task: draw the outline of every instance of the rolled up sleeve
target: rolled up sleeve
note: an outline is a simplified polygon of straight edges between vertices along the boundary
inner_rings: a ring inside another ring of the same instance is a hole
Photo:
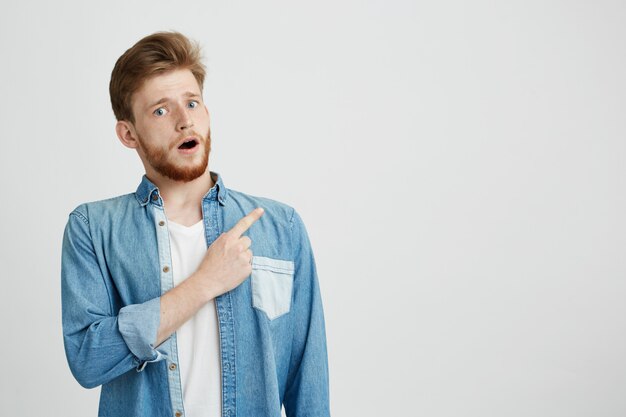
[[[118,312],[118,328],[126,344],[131,352],[137,357],[140,362],[143,361],[142,367],[148,362],[154,362],[162,359],[162,354],[150,343],[155,340],[160,322],[160,298],[155,298],[144,303],[125,306]]]
[[[106,266],[99,263],[94,248],[89,229],[89,222],[85,214],[75,211],[70,214],[63,236],[61,270],[62,316],[64,347],[70,370],[79,383],[86,388],[92,388],[103,384],[134,368],[138,371],[142,371],[147,363],[160,361],[166,356],[151,345],[155,341],[160,319],[160,298],[154,298],[139,304],[127,305],[115,312],[112,300],[113,285],[106,273]]]

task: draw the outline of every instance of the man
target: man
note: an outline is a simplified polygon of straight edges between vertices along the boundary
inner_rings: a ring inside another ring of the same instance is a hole
[[[143,38],[121,56],[114,67],[110,83],[111,104],[117,120],[116,133],[123,145],[137,151],[146,173],[135,193],[78,206],[70,215],[63,238],[62,277],[63,333],[67,359],[72,373],[81,385],[88,388],[102,385],[99,416],[197,417],[202,416],[280,416],[283,404],[287,416],[329,416],[328,373],[324,319],[314,259],[306,229],[298,213],[286,204],[225,188],[222,176],[207,169],[211,142],[208,111],[203,101],[204,68],[200,61],[198,47],[180,33],[160,32]]]

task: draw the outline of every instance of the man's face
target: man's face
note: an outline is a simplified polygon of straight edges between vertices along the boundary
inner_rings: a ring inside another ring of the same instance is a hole
[[[189,182],[201,176],[207,168],[211,142],[208,111],[202,100],[202,93],[194,76],[189,70],[176,70],[148,79],[132,97],[132,107],[135,118],[134,129],[137,142],[137,150],[149,176],[156,174],[178,181]]]

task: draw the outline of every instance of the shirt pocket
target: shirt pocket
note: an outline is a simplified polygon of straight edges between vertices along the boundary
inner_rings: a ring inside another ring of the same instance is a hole
[[[272,320],[289,312],[290,310],[293,286],[294,268],[294,261],[281,260],[265,257],[253,256],[251,277],[252,299],[253,307],[266,313],[267,317]]]

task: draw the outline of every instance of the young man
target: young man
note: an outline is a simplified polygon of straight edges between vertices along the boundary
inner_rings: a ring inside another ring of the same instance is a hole
[[[110,91],[118,138],[124,146],[136,150],[147,172],[134,193],[78,206],[70,215],[63,238],[62,277],[63,334],[67,359],[72,373],[81,385],[88,388],[102,385],[99,416],[197,417],[202,416],[253,417],[280,416],[283,404],[287,416],[329,416],[328,371],[324,320],[314,258],[306,230],[298,213],[286,204],[226,188],[221,175],[207,169],[211,142],[208,111],[203,102],[204,69],[196,46],[180,33],[160,32],[143,38],[118,59],[111,76]]]

